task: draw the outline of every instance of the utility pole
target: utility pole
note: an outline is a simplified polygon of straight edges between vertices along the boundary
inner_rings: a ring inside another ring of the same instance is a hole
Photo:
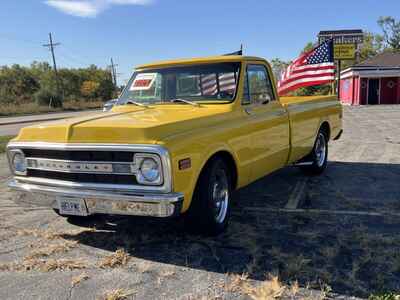
[[[112,78],[115,88],[117,88],[117,77],[116,68],[118,65],[119,64],[114,64],[113,59],[112,57],[111,60],[111,66],[110,64]]]
[[[42,46],[49,48],[50,52],[51,51],[53,63],[53,66],[56,79],[56,84],[57,94],[60,95],[60,83],[57,68],[56,61],[55,57],[54,48],[55,47],[60,45],[60,43],[53,43],[52,36],[51,32],[50,34],[49,32],[49,44],[45,44]]]

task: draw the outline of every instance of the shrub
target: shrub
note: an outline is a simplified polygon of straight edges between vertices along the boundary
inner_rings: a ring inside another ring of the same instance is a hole
[[[62,107],[62,98],[55,92],[48,89],[43,89],[43,88],[34,94],[34,98],[38,106],[45,106],[57,108],[58,107]]]

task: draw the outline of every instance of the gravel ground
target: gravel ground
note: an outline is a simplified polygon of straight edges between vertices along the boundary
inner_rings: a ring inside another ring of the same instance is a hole
[[[179,220],[161,220],[121,217],[95,217],[83,222],[59,217],[47,209],[38,207],[21,208],[14,204],[5,184],[9,174],[4,155],[0,159],[0,299],[105,299],[113,293],[132,299],[245,299],[265,293],[283,293],[283,298],[320,299],[326,296],[339,299],[358,297],[364,298],[373,293],[400,291],[400,106],[379,106],[373,107],[345,107],[344,134],[341,140],[330,143],[329,165],[327,171],[320,177],[306,177],[296,168],[288,167],[262,179],[236,193],[231,223],[227,232],[216,238],[207,238],[186,234]],[[273,280],[278,275],[280,284]]]

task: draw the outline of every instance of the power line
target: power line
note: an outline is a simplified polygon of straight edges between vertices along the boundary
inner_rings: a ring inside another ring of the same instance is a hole
[[[63,44],[63,48],[64,50],[68,50],[69,56],[74,56],[76,61],[77,59],[78,61],[78,57],[80,61],[82,59],[85,61],[96,61],[98,66],[99,65],[102,63],[98,63],[106,58],[102,57],[96,57],[91,54],[90,57],[85,55],[80,51],[79,53],[80,53],[79,57],[70,53],[76,52],[76,50],[74,50],[68,46],[64,43]]]
[[[82,60],[78,59],[74,56],[70,54],[63,50],[59,50],[59,56],[61,53],[61,57],[63,57],[69,61],[76,63],[80,64],[78,65],[83,65],[85,66],[90,65],[89,63],[85,62]]]

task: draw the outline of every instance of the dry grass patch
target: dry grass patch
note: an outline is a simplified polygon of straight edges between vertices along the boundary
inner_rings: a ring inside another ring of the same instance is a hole
[[[71,286],[74,287],[78,285],[82,282],[89,279],[90,278],[88,274],[85,272],[77,276],[72,277],[71,282]]]
[[[291,284],[288,290],[289,290],[289,295],[293,298],[299,293],[300,289],[300,287],[298,282],[297,280]]]
[[[20,229],[18,230],[17,231],[17,235],[20,236],[31,236],[36,238],[40,238],[48,240],[52,240],[56,239],[61,238],[61,234],[52,229],[43,230],[35,229]]]
[[[46,260],[42,259],[25,259],[20,262],[11,263],[5,264],[0,264],[0,271],[31,271],[35,270],[36,271],[49,272],[57,270],[64,271],[69,270],[84,269],[87,267],[87,263],[81,260],[65,259],[50,259]]]
[[[108,267],[112,268],[116,267],[125,266],[128,262],[130,258],[129,254],[126,253],[124,249],[118,249],[112,254],[103,258],[101,262],[99,263],[99,267],[104,268]]]
[[[248,296],[252,299],[257,300],[267,300],[278,299],[284,296],[289,296],[293,299],[299,294],[300,288],[298,281],[295,281],[288,286],[287,286],[280,282],[279,278],[276,276],[268,275],[265,281],[260,284],[256,286],[249,279],[249,275],[246,273],[240,275],[238,274],[228,275],[228,283],[224,287],[225,291],[230,292],[239,292]]]
[[[228,275],[228,282],[225,286],[225,290],[229,292],[233,292],[240,291],[243,284],[247,281],[249,276],[247,273],[242,273],[244,274],[238,275],[239,274]]]
[[[31,259],[35,259],[43,257],[47,257],[53,254],[60,253],[65,253],[67,252],[76,246],[78,242],[74,241],[65,241],[65,242],[57,244],[50,245],[42,248],[37,249],[33,251],[28,255],[24,258],[28,260]]]
[[[103,296],[98,299],[103,300],[121,300],[126,299],[130,296],[136,293],[136,291],[134,290],[127,290],[121,289],[117,289],[115,290],[107,291]]]
[[[252,300],[271,300],[279,298],[282,296],[286,288],[279,280],[278,276],[268,276],[268,278],[258,286],[255,287],[246,281],[241,286],[242,292],[249,296]]]

